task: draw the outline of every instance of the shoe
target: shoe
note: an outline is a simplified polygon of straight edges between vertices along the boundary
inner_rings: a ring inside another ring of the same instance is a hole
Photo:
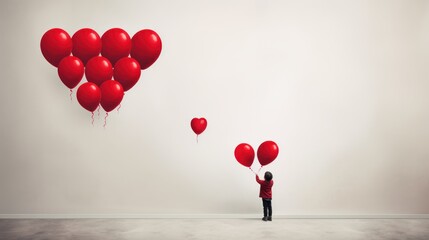
[[[268,221],[272,221],[272,217],[270,215],[267,219]]]
[[[267,217],[263,217],[262,219],[263,221],[267,221]]]

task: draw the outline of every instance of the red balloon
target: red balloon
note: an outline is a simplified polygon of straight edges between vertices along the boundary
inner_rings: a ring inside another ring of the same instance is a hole
[[[58,28],[54,28],[47,31],[41,38],[40,47],[43,55],[48,62],[54,66],[57,67],[60,62],[64,57],[69,56],[72,50],[72,40],[68,33],[62,29]]]
[[[72,54],[80,59],[85,65],[91,58],[99,55],[101,51],[102,45],[101,39],[97,32],[92,29],[88,28],[84,28],[77,31],[72,37],[73,46],[72,50]]]
[[[272,141],[265,141],[258,147],[257,154],[258,159],[261,165],[264,166],[270,163],[275,160],[278,155],[279,151],[279,149],[276,143]]]
[[[249,167],[251,166],[254,160],[255,154],[254,150],[253,149],[249,144],[245,143],[240,143],[235,149],[234,154],[237,161],[244,166]]]
[[[124,94],[124,92],[123,88],[121,84],[114,80],[108,80],[103,83],[100,88],[101,88],[101,105],[106,112],[109,112],[116,108],[121,102],[123,98]]]
[[[118,28],[112,28],[105,32],[101,37],[102,41],[102,46],[101,55],[105,57],[110,60],[113,65],[121,58],[126,57],[130,54],[132,43],[130,37],[127,32],[122,29]]]
[[[108,59],[104,57],[100,56],[96,56],[96,57],[91,58],[88,62],[85,69],[85,75],[87,80],[96,84],[99,86],[101,86],[103,82],[112,79],[113,74],[113,70],[112,65]]]
[[[191,127],[194,132],[198,135],[202,133],[206,128],[207,126],[207,122],[205,118],[193,118],[191,121]]]
[[[124,91],[127,91],[133,87],[138,81],[140,77],[141,73],[140,65],[139,64],[135,59],[129,57],[125,57],[117,61],[114,67],[113,75],[114,79],[120,83],[123,87]]]
[[[90,82],[86,82],[79,87],[77,91],[77,98],[80,105],[87,110],[91,112],[94,112],[97,108],[99,106],[101,98],[101,91],[99,87],[95,84]]]
[[[146,69],[152,65],[158,58],[161,52],[162,48],[162,44],[161,40],[159,36],[155,31],[149,29],[145,29],[138,32],[133,36],[132,41],[131,57],[135,58],[140,64],[141,69]]]
[[[84,66],[82,62],[79,58],[72,56],[67,56],[60,61],[58,68],[58,74],[62,82],[70,89],[76,87],[83,77],[84,73]]]

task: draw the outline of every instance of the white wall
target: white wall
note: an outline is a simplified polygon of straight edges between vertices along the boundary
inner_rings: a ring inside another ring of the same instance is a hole
[[[429,214],[429,126],[429,1],[421,1],[104,1],[74,1],[0,1],[1,51],[1,77],[0,214],[157,214],[260,213],[262,209],[252,172],[236,163],[233,153],[235,146],[246,141],[256,149],[262,141],[275,140],[281,149],[278,159],[266,168],[274,173],[274,214]],[[79,106],[75,98],[70,102],[68,90],[60,81],[54,68],[43,59],[39,45],[43,33],[52,27],[60,27],[72,34],[80,28],[91,27],[101,34],[109,28],[120,27],[132,35],[140,29],[151,28],[158,32],[163,42],[163,51],[157,62],[143,73],[139,83],[125,95],[120,112],[113,111],[104,130],[101,116],[92,127],[89,113]],[[189,125],[191,118],[201,116],[207,117],[208,127],[197,143]]]

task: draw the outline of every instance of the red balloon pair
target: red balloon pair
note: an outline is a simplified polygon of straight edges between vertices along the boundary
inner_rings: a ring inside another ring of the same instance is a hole
[[[54,66],[58,68],[58,74],[62,82],[71,90],[77,86],[85,74],[88,82],[81,85],[78,89],[77,98],[82,107],[92,112],[97,108],[99,104],[108,112],[112,110],[118,106],[122,100],[125,91],[129,90],[138,82],[142,70],[146,69],[152,65],[158,58],[162,49],[162,45],[161,40],[157,33],[152,30],[147,29],[139,31],[131,39],[126,31],[119,28],[113,28],[108,30],[100,37],[94,30],[87,28],[80,29],[71,37],[64,29],[55,28],[49,30],[43,35],[40,45],[42,53],[46,60]]]
[[[95,84],[91,82],[87,82],[81,85],[78,89],[77,94],[77,98],[82,107],[91,112],[95,111],[100,104],[106,112],[110,112],[118,106],[122,100],[124,95],[124,91],[122,85],[113,80],[109,80],[102,83],[100,87]]]
[[[261,165],[261,167],[266,165],[274,161],[278,155],[279,149],[276,143],[272,141],[265,141],[258,147],[257,154],[258,160]],[[250,168],[254,161],[255,153],[251,145],[244,143],[240,143],[235,149],[234,154],[237,161],[244,166]]]

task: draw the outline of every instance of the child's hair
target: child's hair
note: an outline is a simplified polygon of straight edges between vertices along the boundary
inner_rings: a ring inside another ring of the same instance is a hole
[[[264,177],[265,181],[271,181],[273,177],[272,173],[268,171],[266,171]]]

